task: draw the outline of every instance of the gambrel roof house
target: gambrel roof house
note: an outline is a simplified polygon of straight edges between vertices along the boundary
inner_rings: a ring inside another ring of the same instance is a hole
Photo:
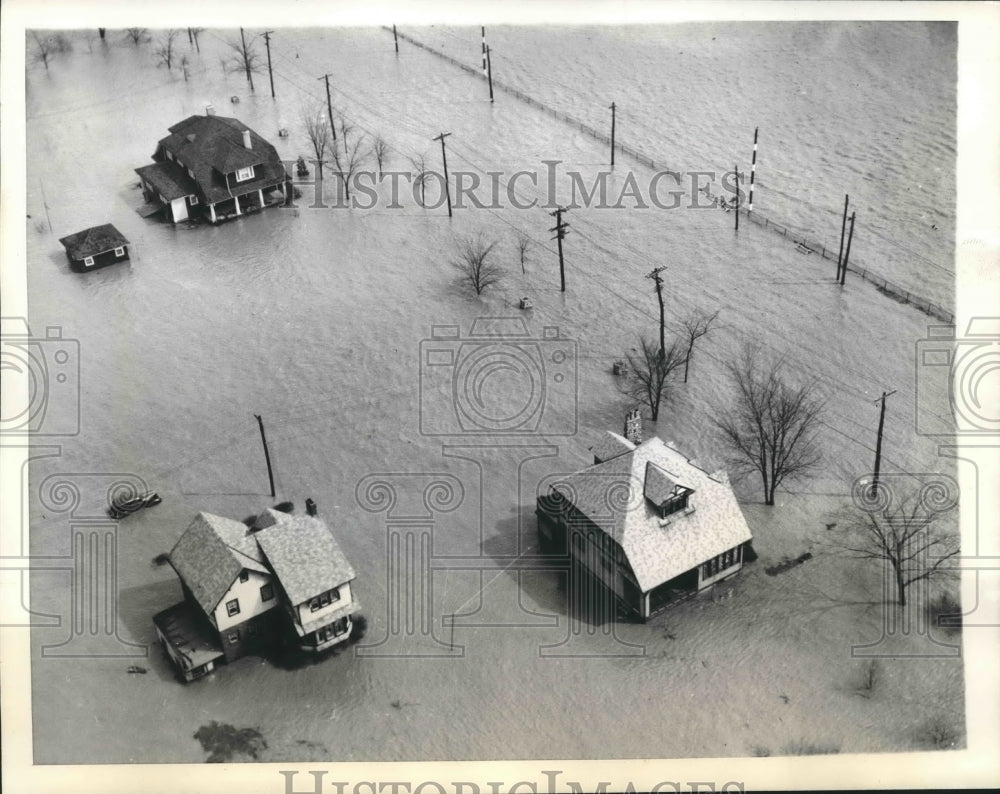
[[[170,221],[178,222],[197,212],[206,213],[213,223],[285,201],[287,174],[275,147],[237,119],[217,116],[210,112],[203,116],[193,115],[169,128],[170,135],[160,140],[153,155],[154,163],[137,169],[147,200],[166,205]]]
[[[326,524],[317,517],[268,510],[257,516],[252,525],[207,513],[199,513],[175,545],[168,557],[180,580],[186,600],[154,616],[154,623],[163,646],[187,681],[211,671],[221,661],[231,661],[253,651],[261,651],[291,638],[302,650],[322,650],[348,639],[358,604],[351,591],[355,573]]]
[[[626,605],[645,618],[677,598],[696,591],[738,571],[742,564],[742,547],[753,538],[724,471],[710,474],[694,464],[673,445],[655,437],[637,445],[617,434],[609,432],[594,445],[595,464],[575,474],[560,478],[548,494],[538,497],[539,530],[544,541],[559,543],[586,564],[596,558],[605,561],[594,573],[608,585]]]

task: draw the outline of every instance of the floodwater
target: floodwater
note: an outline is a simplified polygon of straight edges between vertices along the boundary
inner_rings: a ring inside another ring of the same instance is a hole
[[[215,228],[170,227],[135,214],[142,201],[135,175],[169,125],[212,104],[267,136],[287,159],[309,154],[301,109],[326,104],[320,74],[330,72],[333,104],[355,125],[351,135],[382,135],[397,170],[421,154],[435,168],[444,131],[453,170],[514,172],[554,159],[595,178],[606,155],[593,140],[501,94],[491,106],[480,81],[407,44],[397,58],[383,30],[286,30],[272,38],[277,100],[259,74],[252,95],[242,75],[223,72],[226,32],[205,31],[185,80],[118,36],[106,46],[74,33],[74,53],[27,74],[28,184],[27,256],[30,320],[36,337],[55,324],[79,344],[79,433],[32,466],[31,550],[70,567],[72,521],[98,514],[109,480],[134,473],[162,496],[164,504],[122,522],[115,534],[117,613],[63,646],[71,624],[33,630],[33,725],[36,763],[201,761],[206,757],[193,734],[210,720],[259,729],[269,745],[265,760],[304,758],[339,760],[634,757],[742,755],[805,741],[849,751],[915,749],[915,727],[939,715],[962,727],[962,667],[956,659],[918,659],[894,663],[878,707],[850,691],[857,671],[849,646],[879,638],[878,573],[820,553],[813,535],[871,464],[878,414],[871,401],[885,389],[899,389],[885,422],[885,472],[948,472],[933,440],[914,432],[948,413],[945,381],[914,364],[931,319],[854,279],[835,289],[829,265],[754,225],[732,233],[732,216],[716,209],[652,210],[573,209],[568,215],[567,291],[561,294],[547,208],[422,209],[409,197],[371,209],[310,208],[311,187],[295,209],[276,209]],[[676,147],[685,168],[726,159],[724,128],[763,127],[759,208],[804,224],[839,224],[837,195],[850,188],[869,232],[856,236],[858,254],[888,262],[894,245],[951,268],[955,30],[893,24],[631,29],[497,30],[495,42],[505,78],[593,123],[606,95],[628,108],[621,138],[642,148]],[[533,545],[533,494],[545,476],[582,467],[596,433],[619,425],[627,403],[610,372],[612,362],[656,328],[657,305],[646,272],[667,265],[667,317],[719,309],[718,327],[697,348],[690,380],[645,430],[672,439],[708,468],[724,462],[705,416],[727,395],[723,364],[745,338],[787,358],[790,371],[815,379],[828,402],[821,438],[827,461],[822,471],[765,510],[751,480],[738,484],[762,560],[736,580],[729,599],[699,599],[650,624],[573,635],[557,573],[520,570]],[[159,650],[150,645],[145,676],[125,674],[136,646],[153,642],[151,615],[181,598],[173,573],[150,562],[170,548],[199,509],[240,519],[279,500],[314,498],[358,572],[357,592],[370,623],[365,647],[293,673],[247,658],[189,687],[175,683]],[[553,325],[574,345],[576,391],[548,410],[536,433],[483,451],[483,439],[425,435],[420,420],[448,403],[450,384],[421,382],[420,343],[437,323],[468,327],[477,316],[524,317],[534,338]],[[452,483],[461,503],[427,517],[432,588],[406,636],[393,635],[388,540],[400,513],[427,510],[421,491],[435,477]],[[132,263],[83,275],[70,273],[58,237],[109,220],[133,242]],[[506,280],[480,300],[459,286],[450,260],[461,236],[480,233],[496,241]],[[32,608],[52,616],[72,613],[65,569],[32,576]],[[886,168],[918,168],[914,154],[939,148],[941,173],[925,197],[880,176]],[[919,258],[896,257],[897,279],[945,302],[953,286]],[[918,40],[933,70],[924,81],[869,91]],[[359,498],[358,483],[379,472],[396,485],[397,514]],[[475,31],[428,29],[413,34],[462,51],[476,63]],[[763,43],[754,73],[730,81],[739,41]],[[80,504],[75,513],[42,487],[49,474],[77,484]],[[255,413],[265,422],[279,495],[270,500]],[[765,577],[762,567],[812,548],[816,560],[778,577]],[[563,94],[522,66],[532,59],[579,94]],[[52,417],[70,417],[78,399],[70,388],[51,399]],[[753,90],[766,115],[728,111],[730,101]],[[523,274],[514,241],[519,230],[533,240]],[[680,114],[666,87],[699,97]],[[516,185],[522,199],[545,196],[525,178]],[[815,42],[827,59],[807,59],[802,41]],[[841,115],[870,126],[830,129]],[[694,63],[667,69],[680,48]],[[522,294],[534,299],[530,313],[515,308]],[[588,94],[603,97],[592,112],[581,103]],[[871,102],[871,113],[850,110],[851,101]],[[901,218],[920,232],[895,234]]]

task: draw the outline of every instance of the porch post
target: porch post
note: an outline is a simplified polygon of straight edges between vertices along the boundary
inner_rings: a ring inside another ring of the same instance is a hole
[[[217,222],[216,214],[215,210],[215,206],[214,202],[209,204],[210,215],[211,221],[213,224]]]
[[[260,200],[260,205],[262,209],[263,209],[265,205],[264,198],[263,190],[259,189],[258,191]]]
[[[239,202],[239,197],[234,195],[235,215],[240,216],[241,214]]]

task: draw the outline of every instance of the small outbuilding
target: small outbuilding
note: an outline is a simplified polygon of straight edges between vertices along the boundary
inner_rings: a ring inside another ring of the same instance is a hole
[[[60,239],[72,267],[79,270],[88,270],[124,261],[129,259],[129,241],[111,224],[102,224]]]

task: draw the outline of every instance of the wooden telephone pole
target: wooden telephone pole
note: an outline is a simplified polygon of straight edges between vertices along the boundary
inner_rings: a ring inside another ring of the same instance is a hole
[[[739,227],[739,173],[737,165],[734,165],[735,188],[736,192],[734,199],[735,229],[738,233]]]
[[[894,389],[891,393],[883,391],[882,396],[874,401],[876,403],[881,403],[880,416],[878,429],[873,481],[872,482],[872,496],[877,497],[880,470],[883,433],[885,413],[886,398],[897,392]]]
[[[490,102],[494,103],[494,96],[492,78],[491,61],[490,48],[488,45],[486,48],[487,76],[489,87]]]
[[[662,293],[663,281],[661,273],[667,268],[664,266],[660,266],[651,271],[646,277],[654,281],[659,304],[660,316],[659,341],[660,341],[660,354],[661,358],[665,358],[665,315],[663,295]]]
[[[265,41],[267,56],[270,87],[272,98],[275,98],[275,93],[273,79],[273,75],[269,41],[269,37],[274,31],[267,31],[263,33]]]
[[[568,211],[568,208],[561,207],[557,207],[555,211],[549,213],[556,218],[556,225],[548,231],[555,232],[555,239],[557,240],[561,283],[561,292],[565,292],[566,288],[563,251],[562,241],[567,233],[566,230],[569,225],[562,220],[562,213]]]
[[[849,200],[849,195],[845,194],[844,211],[842,221],[842,228],[840,242],[840,247],[837,262],[837,271],[836,280],[839,284],[841,273],[841,268],[843,260],[843,254],[846,229]]]
[[[261,415],[254,415],[258,422],[265,454],[265,459],[268,471],[271,498],[275,497],[275,489],[272,469],[270,457]]]
[[[848,235],[847,245],[840,271],[840,284],[844,286],[846,278],[846,274],[848,267],[849,258],[855,223],[855,213],[853,210],[850,217],[850,227]]]
[[[395,53],[397,56],[399,52],[398,39],[396,26],[394,23],[393,28],[394,43],[395,49]]]
[[[243,59],[246,75],[252,92],[255,90],[253,85],[252,74],[248,57],[244,29],[240,28],[242,47]]]
[[[335,120],[333,114],[329,82],[329,74],[326,74],[316,79],[325,81],[327,102],[328,106],[328,113],[330,130],[332,135],[332,139],[335,146],[337,141]]]
[[[613,169],[615,162],[615,132],[616,110],[616,106],[613,101],[610,106],[611,112],[611,152],[610,164]]]
[[[448,207],[448,215],[450,219],[452,216],[452,208],[450,202],[450,192],[447,167],[445,142],[444,138],[448,136],[452,133],[446,133],[442,132],[432,140],[440,140],[442,149],[443,166],[444,174],[444,184],[446,195],[446,199]]]

